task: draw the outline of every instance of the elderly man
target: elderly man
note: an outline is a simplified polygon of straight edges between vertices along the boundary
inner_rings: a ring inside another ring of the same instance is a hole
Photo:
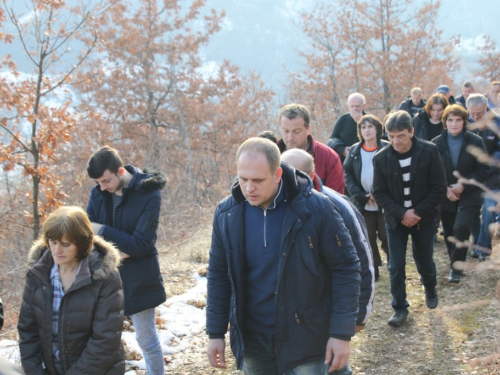
[[[489,156],[497,161],[500,161],[500,141],[499,137],[500,127],[500,117],[488,109],[488,100],[483,94],[470,94],[466,102],[469,114],[469,130],[480,136],[483,140],[487,152]],[[475,248],[471,252],[471,256],[483,262],[491,252],[492,246],[491,232],[490,227],[494,225],[497,213],[490,210],[498,203],[492,195],[500,192],[500,170],[494,166],[490,166],[489,175],[484,183],[489,191],[485,196],[481,214],[482,217],[479,230],[479,234]]]
[[[462,106],[467,109],[466,102],[467,98],[468,100],[469,95],[475,92],[474,88],[471,82],[467,81],[463,83],[462,88],[462,95],[458,96],[456,99],[456,103],[461,105]]]
[[[357,124],[361,117],[365,114],[364,110],[366,106],[365,97],[359,93],[351,93],[348,98],[348,103],[349,111],[340,117],[336,122],[329,140],[327,141],[327,145],[337,152],[341,159],[342,164],[348,154],[351,146],[355,143],[359,141],[357,134]]]
[[[285,106],[281,109],[279,119],[282,138],[277,143],[281,153],[287,150],[295,148],[303,149],[312,155],[315,161],[317,168],[317,174],[321,179],[323,184],[343,195],[345,187],[342,164],[337,153],[322,143],[314,139],[311,134],[310,115],[309,111],[304,105],[293,103]]]
[[[398,109],[399,110],[403,110],[409,113],[412,118],[416,115],[421,108],[424,108],[426,101],[422,97],[422,91],[420,87],[415,87],[411,89],[410,96],[406,100],[402,101]]]

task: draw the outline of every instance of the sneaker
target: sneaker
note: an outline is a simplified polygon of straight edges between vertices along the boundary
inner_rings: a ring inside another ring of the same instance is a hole
[[[393,314],[388,321],[388,324],[394,326],[401,326],[406,320],[409,313],[407,310],[397,310]]]
[[[482,252],[479,252],[478,257],[480,262],[484,262],[487,258],[488,255]]]
[[[433,290],[427,291],[426,289],[425,294],[426,300],[426,304],[429,309],[435,309],[438,305],[438,298],[436,289],[435,287],[431,289]]]
[[[460,276],[459,272],[452,269],[453,270],[450,270],[449,278],[448,279],[450,283],[459,283],[460,281]]]

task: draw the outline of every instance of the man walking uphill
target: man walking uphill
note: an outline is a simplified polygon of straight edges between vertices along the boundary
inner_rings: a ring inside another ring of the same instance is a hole
[[[350,356],[350,339],[354,335],[358,308],[360,273],[359,261],[347,230],[329,198],[313,190],[312,181],[303,173],[284,163],[280,165],[280,152],[275,143],[261,138],[250,138],[239,147],[237,155],[238,182],[233,186],[231,195],[219,203],[214,218],[208,273],[207,298],[207,332],[210,338],[207,352],[211,366],[225,368],[224,337],[230,322],[230,341],[237,365],[246,374],[258,375],[291,374],[324,374],[344,367]]]
[[[407,317],[409,305],[406,298],[405,275],[406,251],[408,238],[411,234],[414,261],[425,289],[426,304],[431,310],[438,306],[438,298],[436,290],[436,270],[433,258],[433,240],[439,204],[446,196],[446,187],[445,174],[438,149],[435,144],[415,138],[411,117],[407,112],[400,110],[389,115],[385,127],[391,144],[374,155],[374,172],[373,193],[379,206],[383,208],[389,247],[389,267],[391,291],[393,297],[392,306],[395,311],[387,323],[396,326],[403,324]]]
[[[164,362],[163,351],[156,332],[155,319],[155,307],[167,300],[158,262],[158,254],[155,244],[161,204],[160,190],[166,185],[166,177],[160,174],[148,174],[130,165],[125,166],[116,149],[105,146],[94,153],[89,160],[87,170],[89,177],[96,181],[96,185],[92,188],[87,208],[87,213],[92,223],[94,233],[115,244],[122,254],[123,262],[119,269],[124,291],[124,313],[131,318],[136,331],[136,339],[143,352],[148,375],[164,375]]]

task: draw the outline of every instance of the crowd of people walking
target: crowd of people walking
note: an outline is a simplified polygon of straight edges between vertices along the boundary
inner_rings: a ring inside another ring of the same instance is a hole
[[[476,94],[472,83],[464,82],[461,95],[455,99],[447,85],[440,85],[426,101],[420,88],[414,87],[398,109],[382,120],[366,112],[366,99],[360,92],[348,95],[349,112],[339,117],[326,144],[313,138],[310,111],[300,103],[283,106],[279,118],[280,139],[268,131],[243,142],[236,154],[237,178],[228,197],[220,202],[215,211],[208,269],[206,331],[209,336],[208,359],[213,367],[226,368],[224,335],[230,330],[230,343],[238,367],[246,374],[353,374],[349,365],[350,339],[366,325],[372,312],[376,283],[385,261],[389,274],[393,313],[387,323],[397,328],[406,322],[410,308],[406,292],[406,251],[411,237],[411,251],[422,283],[427,308],[436,309],[439,303],[436,269],[432,255],[441,225],[450,262],[449,283],[459,284],[467,256],[487,262],[499,219],[497,209],[500,193],[500,81],[491,82],[488,95]],[[91,192],[86,211],[76,207],[61,207],[44,221],[42,237],[32,245],[28,258],[28,270],[18,325],[21,360],[25,374],[123,374],[125,370],[121,337],[124,315],[131,316],[149,375],[164,374],[163,352],[155,328],[155,307],[167,300],[155,246],[163,188],[167,181],[162,173],[150,174],[123,162],[117,150],[105,146],[89,158],[87,173],[97,183]]]

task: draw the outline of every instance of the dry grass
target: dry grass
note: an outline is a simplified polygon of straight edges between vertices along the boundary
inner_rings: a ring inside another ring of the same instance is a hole
[[[498,303],[495,297],[500,270],[467,271],[460,284],[451,286],[447,281],[448,271],[448,258],[442,237],[435,248],[435,260],[438,272],[439,308],[430,311],[425,305],[424,293],[411,254],[407,258],[407,289],[410,305],[410,315],[405,326],[396,329],[387,324],[387,320],[392,313],[388,273],[384,266],[381,270],[381,277],[376,286],[376,297],[373,314],[365,330],[356,336],[352,342],[351,365],[357,375],[368,374],[500,374],[500,339]],[[162,265],[167,273],[166,284],[171,292],[187,288],[190,274],[203,263],[196,263],[192,254],[207,253],[210,241],[210,229],[193,236],[191,241],[162,254]],[[229,349],[225,350],[228,370],[211,369],[205,355],[207,340],[203,332],[193,338],[191,347],[183,352],[167,358],[168,363],[166,374],[242,374],[235,369],[234,359]],[[500,249],[492,255],[491,263],[500,263]],[[172,286],[172,279],[187,285],[178,287]]]

